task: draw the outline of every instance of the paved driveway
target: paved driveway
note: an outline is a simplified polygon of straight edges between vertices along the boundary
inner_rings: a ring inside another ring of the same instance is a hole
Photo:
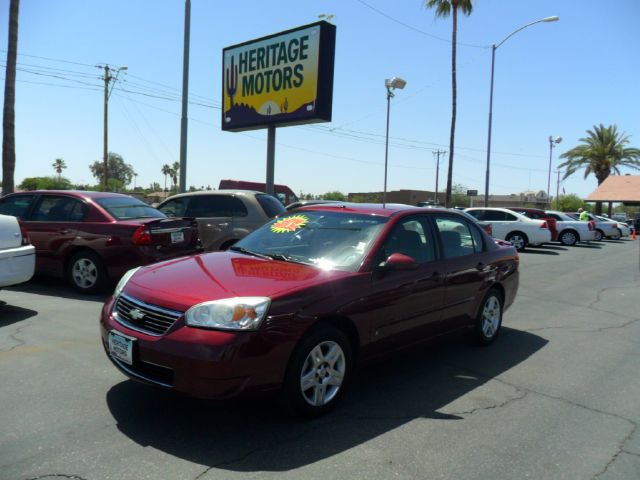
[[[512,479],[516,478],[549,479],[639,479],[640,471],[640,241],[608,241],[580,247],[547,246],[522,253],[521,288],[516,303],[505,316],[502,336],[489,348],[473,347],[462,337],[447,338],[416,352],[405,354],[358,372],[348,398],[335,412],[314,421],[293,420],[267,400],[222,403],[198,401],[140,385],[124,378],[106,359],[99,341],[97,319],[103,297],[78,297],[57,281],[41,280],[0,292],[0,359],[0,479],[232,479],[236,478],[349,479]]]

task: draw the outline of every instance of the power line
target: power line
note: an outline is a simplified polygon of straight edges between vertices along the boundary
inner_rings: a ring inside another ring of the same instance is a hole
[[[362,0],[355,0],[359,3],[391,21],[396,23],[406,28],[415,32],[434,39],[451,44],[453,42],[446,38],[440,37],[429,33],[419,29],[401,21],[378,9],[374,7],[366,2]],[[486,45],[468,44],[470,43],[457,42],[457,46],[458,45],[476,48],[487,49],[491,48],[490,46]]]

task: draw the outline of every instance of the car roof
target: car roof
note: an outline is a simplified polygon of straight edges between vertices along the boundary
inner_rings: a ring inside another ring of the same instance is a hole
[[[211,195],[233,195],[250,196],[254,196],[257,194],[266,194],[263,192],[253,190],[231,189],[220,189],[218,190],[204,190],[189,192],[179,193],[166,198],[163,202],[172,199],[192,196]]]
[[[35,190],[31,191],[15,192],[15,194],[57,194],[55,195],[63,194],[73,196],[79,198],[106,198],[113,197],[111,198],[122,197],[131,197],[131,195],[123,193],[109,192],[90,191],[80,190]]]
[[[363,214],[377,215],[386,217],[390,217],[396,214],[409,212],[416,213],[451,213],[451,210],[443,208],[436,208],[424,209],[426,208],[402,204],[392,204],[388,203],[384,205],[380,203],[361,203],[339,202],[337,203],[331,203],[303,206],[297,209],[296,212],[305,211],[321,211],[344,212]]]

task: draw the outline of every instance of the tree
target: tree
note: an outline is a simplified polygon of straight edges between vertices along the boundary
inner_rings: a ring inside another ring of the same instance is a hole
[[[63,158],[57,158],[52,165],[54,169],[54,171],[58,174],[58,178],[61,178],[61,174],[63,170],[67,168],[66,163]]]
[[[5,74],[5,83],[3,117],[2,175],[3,194],[14,192],[14,178],[16,158],[15,151],[15,90],[16,72],[18,29],[19,0],[10,0],[9,13],[8,39],[7,56]]]
[[[584,142],[559,156],[566,161],[558,165],[558,169],[567,168],[563,178],[566,178],[583,168],[585,169],[584,176],[585,180],[592,172],[597,179],[599,185],[613,172],[620,174],[619,167],[624,166],[640,170],[640,149],[626,146],[629,142],[629,137],[624,134],[618,133],[617,126],[613,125],[606,127],[601,123],[599,126],[594,126],[593,130],[587,130],[588,136],[579,140]]]
[[[167,181],[167,176],[170,175],[171,171],[171,167],[167,164],[164,164],[161,171],[164,176],[164,190],[166,193],[167,189],[167,185],[166,187]]]
[[[129,164],[125,163],[122,156],[116,153],[109,152],[108,157],[108,171],[109,175],[108,184],[112,179],[118,181],[113,185],[124,187],[130,184],[132,180],[134,171],[133,167]],[[104,185],[104,163],[101,161],[94,161],[89,167],[93,176],[98,180],[101,185]]]
[[[562,195],[552,201],[552,209],[565,212],[576,212],[580,208],[584,208],[585,203],[581,198],[574,194],[570,194],[566,195]]]
[[[169,174],[172,179],[174,185],[173,190],[177,193],[178,189],[177,187],[180,169],[180,165],[179,162],[174,162],[171,168],[170,169],[170,174]]]
[[[467,186],[460,184],[454,184],[452,188],[451,201],[451,206],[460,207],[470,207],[470,198],[467,194]]]
[[[38,190],[67,190],[75,187],[67,178],[59,176],[39,177],[30,177],[24,178],[22,182],[18,186],[20,189],[29,191]]]
[[[449,157],[445,203],[447,207],[451,207],[452,183],[452,175],[454,152],[454,146],[457,104],[457,88],[456,65],[457,27],[457,17],[459,9],[465,15],[469,16],[473,10],[472,0],[426,0],[426,8],[435,8],[435,13],[436,17],[448,17],[451,13],[452,19],[452,110],[450,136]]]
[[[321,199],[330,200],[345,201],[347,200],[347,196],[341,192],[339,191],[329,191],[331,192],[327,192],[321,196],[323,198]]]

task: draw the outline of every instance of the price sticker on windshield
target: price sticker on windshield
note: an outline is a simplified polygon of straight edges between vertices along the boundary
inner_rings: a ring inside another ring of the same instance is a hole
[[[271,225],[271,231],[274,233],[289,233],[294,232],[302,228],[307,224],[309,220],[307,216],[301,215],[293,215],[279,220]]]

